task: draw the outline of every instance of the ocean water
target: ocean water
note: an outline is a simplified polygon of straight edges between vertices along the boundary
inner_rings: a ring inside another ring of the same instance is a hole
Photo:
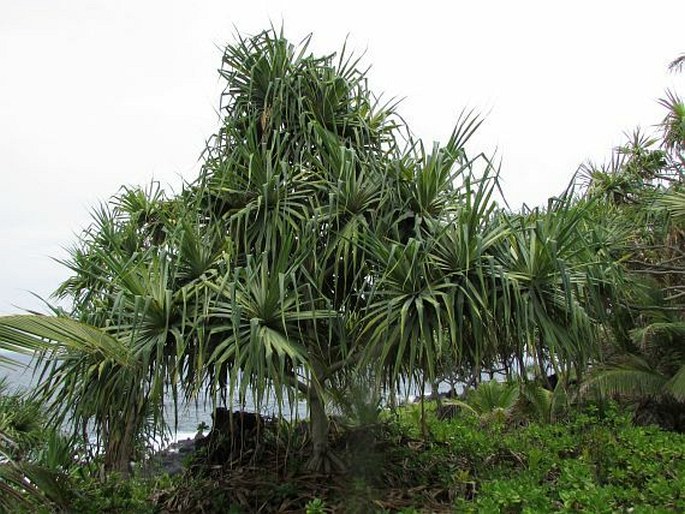
[[[171,440],[176,441],[194,437],[200,424],[204,422],[207,426],[211,427],[213,406],[210,398],[200,397],[195,401],[178,405],[176,416],[174,414],[173,401],[170,395],[165,403],[165,418],[172,430]],[[0,380],[4,379],[10,391],[31,389],[36,383],[38,378],[34,374],[35,368],[30,356],[12,353],[0,350],[0,356],[7,357],[19,362],[18,366],[8,367],[0,364]],[[295,406],[283,407],[283,415],[291,419],[303,419],[308,416],[305,402],[298,402]],[[254,403],[248,393],[245,403],[242,407],[236,402],[225,406],[232,410],[256,411]],[[271,416],[277,413],[275,398],[270,398],[261,406],[260,413],[266,416]]]
[[[0,350],[0,357],[9,358],[18,362],[18,366],[12,366],[0,364],[0,379],[4,379],[10,390],[29,388],[34,383],[33,376],[33,368],[31,365],[31,357],[21,354]]]
[[[201,422],[211,427],[213,407],[212,402],[209,398],[201,397],[191,403],[181,403],[178,407],[175,418],[172,398],[168,396],[165,406],[165,418],[172,429],[171,440],[176,441],[194,437]],[[0,351],[0,356],[7,356],[20,362],[20,366],[10,368],[0,365],[0,379],[5,378],[10,390],[19,389],[30,389],[35,383],[34,368],[31,357]],[[299,401],[293,406],[284,406],[281,414],[288,419],[304,419],[308,417],[308,410],[305,402]],[[415,401],[420,394],[419,388],[410,384],[406,384],[401,388],[399,399],[402,403]],[[260,414],[268,417],[278,413],[275,398],[271,397],[261,405]],[[257,411],[249,394],[243,407],[236,401],[225,406],[231,410]],[[447,392],[451,387],[447,384],[442,382],[439,386],[439,393]],[[458,384],[457,389],[458,394],[463,393],[463,384]],[[430,388],[426,387],[425,395],[431,394]],[[162,443],[153,441],[152,445],[157,446]],[[481,377],[487,380],[486,376]]]

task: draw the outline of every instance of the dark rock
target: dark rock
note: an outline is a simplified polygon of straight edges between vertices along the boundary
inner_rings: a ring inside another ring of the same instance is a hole
[[[543,388],[548,389],[546,390],[554,391],[559,381],[559,378],[556,373],[547,376],[543,379],[542,384]]]
[[[222,464],[230,460],[242,451],[249,448],[253,448],[257,445],[259,433],[265,424],[264,418],[258,413],[239,411],[230,412],[227,408],[220,407],[215,410],[212,416],[213,422],[212,428],[208,435],[195,441],[196,448],[203,449],[203,458],[207,464]]]
[[[171,444],[167,447],[154,454],[144,466],[143,471],[143,476],[151,476],[158,473],[166,473],[172,476],[183,472],[185,463],[189,457],[195,450],[195,441],[191,439],[180,440]]]

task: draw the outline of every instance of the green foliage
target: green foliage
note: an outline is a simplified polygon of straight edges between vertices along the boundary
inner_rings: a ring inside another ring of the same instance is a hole
[[[534,421],[541,423],[552,423],[566,416],[571,408],[567,386],[563,380],[559,380],[552,392],[536,382],[500,382],[493,380],[479,384],[476,388],[467,390],[463,400],[447,399],[440,403],[447,408],[455,407],[478,418],[480,422],[489,424],[496,423]]]
[[[72,440],[66,437],[52,427],[46,426],[46,417],[43,412],[43,407],[23,391],[9,391],[4,379],[0,383],[0,493],[0,512],[12,512],[14,508],[25,508],[30,509],[51,505],[64,507],[69,504],[72,490],[69,485],[69,476],[76,468],[76,448]]]
[[[3,378],[0,382],[0,434],[5,438],[12,441],[11,445],[3,446],[3,450],[16,461],[26,458],[41,444],[44,434],[44,421],[42,412],[39,404],[27,398],[25,394],[18,392],[11,393],[8,389],[7,382]]]
[[[147,367],[144,359],[136,358],[131,347],[126,340],[117,339],[101,329],[63,316],[40,316],[21,315],[3,317],[0,321],[0,328],[8,339],[31,339],[52,342],[51,346],[43,350],[41,358],[44,362],[41,380],[35,393],[46,403],[50,423],[56,430],[70,424],[73,437],[82,435],[82,426],[90,423],[105,451],[105,468],[125,473],[137,442],[146,441],[163,426],[161,398],[162,390],[159,377],[151,383],[146,380]]]
[[[255,469],[255,482],[240,473],[235,477],[217,474],[150,479],[121,479],[116,473],[104,482],[85,476],[73,476],[68,485],[77,491],[69,508],[76,512],[156,512],[161,508],[173,512],[202,508],[206,512],[247,512],[233,501],[224,486],[230,483],[243,488],[246,503],[270,501],[269,505],[299,505],[303,512],[329,512],[355,508],[360,511],[415,512],[451,510],[459,512],[621,512],[631,508],[636,512],[676,512],[685,509],[685,436],[663,431],[655,427],[632,426],[630,413],[620,411],[615,403],[596,407],[591,405],[570,415],[564,423],[491,424],[465,413],[448,420],[439,420],[434,414],[434,405],[428,405],[430,436],[427,440],[417,439],[420,429],[415,405],[400,409],[383,422],[383,429],[375,433],[376,441],[367,451],[381,452],[381,463],[372,474],[356,474],[328,478],[326,486],[310,475],[290,474],[274,488],[275,475],[269,480],[260,475],[274,473],[271,469]]]
[[[157,491],[164,487],[168,487],[169,483],[165,478],[144,480],[130,477],[125,479],[115,474],[111,474],[106,481],[86,477],[74,482],[74,486],[78,492],[70,506],[72,511],[86,514],[113,513],[151,514],[159,511],[152,498]]]
[[[683,436],[649,428],[631,426],[630,417],[610,409],[604,412],[591,409],[573,415],[565,424],[491,425],[475,424],[462,416],[449,421],[431,421],[431,432],[436,439],[449,445],[449,452],[463,458],[463,477],[473,477],[476,489],[474,498],[456,498],[456,510],[474,511],[541,512],[573,511],[616,512],[631,507],[669,511],[685,508],[685,499],[679,487],[685,477]],[[440,460],[442,452],[426,458]]]
[[[503,383],[492,380],[481,384],[477,388],[469,390],[464,401],[456,400],[447,400],[444,404],[459,407],[476,416],[483,422],[488,423],[504,423],[511,415],[519,400],[520,392],[519,384],[513,383]]]
[[[315,498],[306,504],[305,509],[306,514],[324,514],[326,511],[325,506],[325,502],[319,498]]]
[[[615,235],[608,248],[626,278],[615,290],[608,312],[608,322],[602,362],[596,365],[584,385],[584,391],[606,396],[616,395],[635,402],[636,419],[649,422],[657,422],[671,429],[684,430],[683,417],[685,410],[685,342],[682,316],[685,294],[683,275],[685,265],[682,215],[684,211],[683,184],[685,165],[683,137],[685,113],[682,99],[675,92],[669,91],[660,102],[666,113],[656,133],[649,135],[637,130],[629,137],[627,142],[616,149],[609,164],[602,166],[586,165],[581,174],[586,180],[585,197],[591,201],[603,200],[596,211],[595,224],[602,224]],[[682,64],[682,57],[672,62],[672,69],[678,69]]]

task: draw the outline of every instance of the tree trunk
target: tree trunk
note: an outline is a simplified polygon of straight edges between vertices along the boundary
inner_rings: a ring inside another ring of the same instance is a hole
[[[320,472],[328,474],[334,471],[341,471],[345,468],[341,461],[330,452],[328,436],[329,434],[329,421],[326,413],[324,400],[317,386],[321,387],[323,383],[323,371],[316,365],[314,370],[317,375],[315,383],[310,384],[309,389],[310,429],[310,434],[312,445],[312,455],[306,466],[309,471]]]
[[[313,471],[331,471],[325,469],[328,455],[328,438],[329,424],[323,400],[315,387],[311,387],[309,399],[310,415],[310,434],[312,445],[312,455],[307,467]]]
[[[133,441],[135,433],[135,427],[137,418],[136,409],[134,408],[128,413],[123,428],[120,423],[119,426],[110,431],[105,453],[105,473],[114,472],[120,473],[122,477],[127,478],[130,476],[130,465],[134,450],[133,445]]]
[[[426,420],[425,401],[426,400],[425,393],[425,381],[422,380],[421,389],[421,397],[420,406],[421,410],[420,423],[422,435],[423,439],[426,440],[428,436],[428,432]]]

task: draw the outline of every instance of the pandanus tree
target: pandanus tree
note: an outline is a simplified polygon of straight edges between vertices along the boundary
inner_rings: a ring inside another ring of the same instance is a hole
[[[210,146],[207,161],[200,178],[187,191],[202,204],[203,223],[222,226],[232,241],[230,270],[211,284],[207,311],[201,320],[207,327],[202,367],[195,375],[210,380],[211,388],[223,387],[243,400],[249,389],[258,407],[270,388],[280,405],[283,391],[303,393],[308,400],[313,451],[310,467],[326,469],[330,464],[327,452],[328,420],[325,408],[325,391],[340,380],[340,375],[354,366],[360,340],[353,326],[368,297],[370,274],[358,241],[363,234],[379,230],[391,210],[398,208],[393,173],[398,156],[392,107],[380,105],[367,89],[365,77],[343,51],[336,65],[331,57],[317,58],[307,55],[307,42],[297,49],[271,31],[229,47],[225,53],[222,74],[228,82],[223,104],[224,124]]]
[[[329,392],[353,388],[355,376],[374,376],[378,385],[393,388],[401,378],[431,379],[442,354],[456,353],[458,319],[448,275],[434,268],[433,238],[450,226],[460,202],[459,179],[470,192],[474,164],[463,148],[479,123],[472,115],[462,115],[446,144],[427,151],[405,131],[391,104],[382,104],[368,91],[365,75],[343,51],[336,64],[331,57],[317,58],[306,55],[306,42],[298,51],[270,31],[228,48],[224,58],[227,83],[223,126],[208,149],[208,160],[199,179],[188,188],[188,195],[200,205],[206,226],[223,226],[232,243],[229,271],[209,286],[207,310],[201,321],[206,325],[203,366],[195,375],[244,398],[249,389],[257,403],[269,385],[281,404],[281,392],[300,391],[308,400],[313,451],[310,468],[328,469],[332,457],[327,452],[328,420],[325,407]],[[489,187],[479,189],[480,212],[490,210]]]
[[[130,428],[139,429],[146,413],[160,414],[158,398],[166,390],[191,398],[204,389],[215,399],[245,403],[249,392],[257,409],[274,398],[279,408],[293,393],[304,394],[311,409],[312,468],[327,467],[326,389],[343,382],[356,362],[363,336],[359,328],[372,279],[360,242],[363,235],[395,227],[395,215],[404,210],[398,190],[408,177],[397,141],[398,124],[391,105],[382,105],[368,90],[365,76],[344,50],[337,63],[332,56],[317,58],[307,54],[307,41],[296,48],[272,30],[227,47],[221,74],[227,79],[221,128],[211,141],[200,177],[171,200],[156,191],[125,190],[108,206],[96,212],[94,225],[85,232],[67,264],[75,274],[59,288],[58,295],[74,300],[72,316],[88,326],[98,327],[122,346],[120,373],[108,374],[109,365],[92,363],[71,345],[62,356],[55,350],[47,361],[48,388],[70,387],[74,390],[105,392],[126,369],[141,383],[109,390],[124,402],[105,414],[104,435],[112,433],[107,423],[125,419],[128,411],[135,423],[116,425],[130,449]],[[59,343],[61,338],[34,331],[33,335]],[[83,408],[81,422],[96,413]],[[76,381],[64,379],[70,365]],[[85,401],[86,396],[70,395],[74,402]]]
[[[252,403],[259,410],[269,401],[278,412],[301,396],[309,403],[312,446],[311,469],[330,469],[336,460],[328,451],[327,400],[354,388],[355,379],[368,376],[380,387],[395,389],[403,378],[432,383],[444,368],[453,366],[479,375],[481,368],[534,351],[544,358],[569,360],[584,352],[589,317],[583,281],[589,272],[576,248],[584,244],[573,209],[560,208],[549,214],[512,217],[498,209],[493,199],[498,171],[484,155],[468,156],[464,148],[480,121],[464,113],[446,144],[428,150],[412,137],[390,103],[383,103],[369,91],[366,75],[344,49],[339,56],[316,57],[308,53],[308,39],[296,47],[272,29],[226,47],[221,74],[227,85],[221,101],[222,127],[210,141],[200,175],[171,198],[156,189],[125,189],[108,205],[96,211],[93,225],[85,231],[66,264],[74,273],[56,292],[74,303],[71,312],[49,322],[49,331],[41,320],[0,319],[7,336],[54,342],[45,355],[45,395],[67,400],[55,410],[63,420],[71,415],[74,429],[92,421],[104,443],[110,468],[124,472],[135,442],[149,422],[158,428],[166,420],[162,406],[164,397],[193,399],[202,391],[216,402]]]
[[[186,342],[192,340],[202,309],[197,291],[202,289],[208,276],[214,276],[225,262],[223,240],[210,230],[201,231],[180,213],[179,201],[165,199],[156,187],[147,190],[125,189],[110,204],[95,211],[93,224],[84,232],[66,264],[74,275],[62,284],[55,294],[73,301],[72,313],[57,311],[55,316],[13,316],[0,318],[0,340],[38,348],[41,365],[39,392],[48,404],[51,420],[59,427],[70,427],[75,435],[83,435],[86,444],[93,438],[104,455],[104,470],[126,474],[135,451],[152,437],[160,435],[171,420],[165,417],[164,394],[170,391],[175,404],[187,367],[180,366],[194,356],[186,351]]]

